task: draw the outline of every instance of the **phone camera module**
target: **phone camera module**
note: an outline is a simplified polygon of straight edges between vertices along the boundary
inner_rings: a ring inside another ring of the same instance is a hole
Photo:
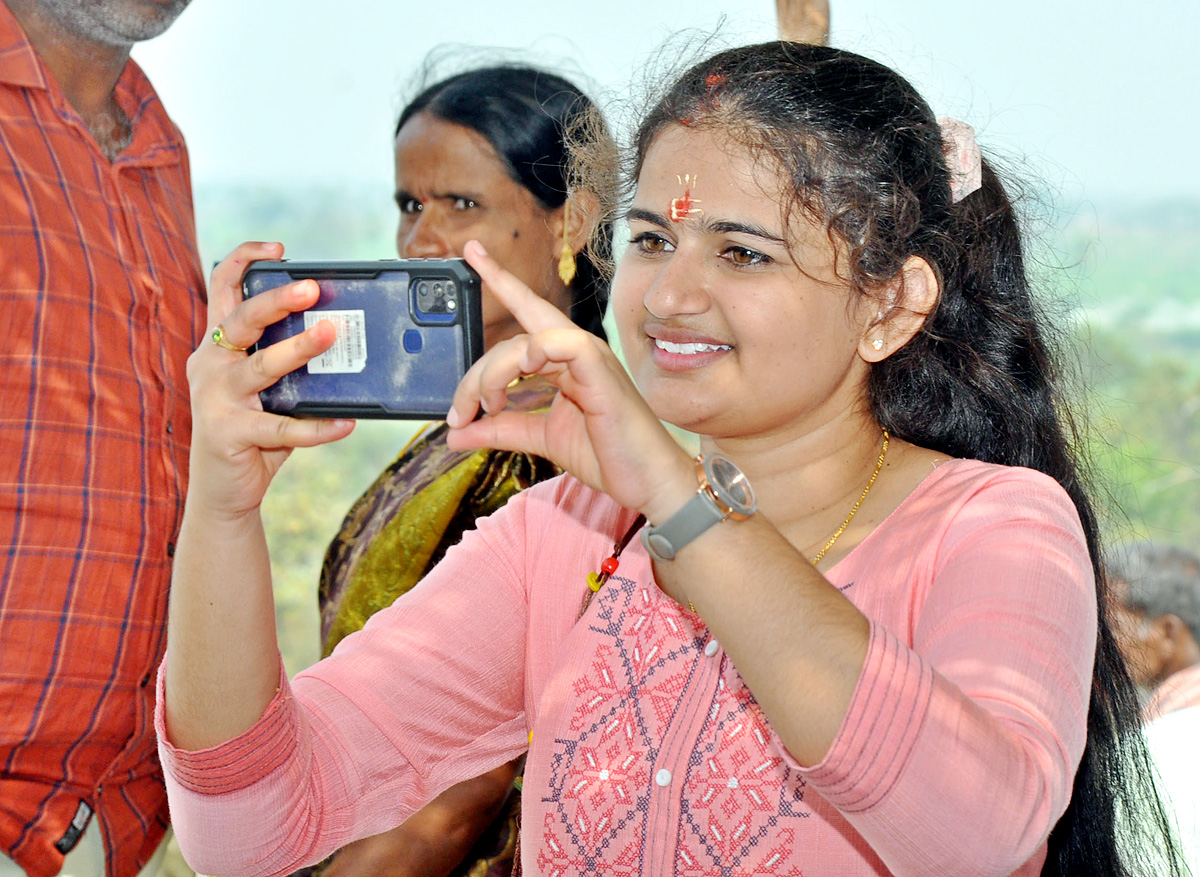
[[[455,280],[447,278],[421,279],[414,282],[416,304],[417,310],[421,316],[430,317],[442,316],[451,319],[458,311],[458,285]]]

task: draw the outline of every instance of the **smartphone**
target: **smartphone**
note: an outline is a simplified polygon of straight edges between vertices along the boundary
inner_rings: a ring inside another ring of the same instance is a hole
[[[248,298],[300,279],[314,278],[321,289],[318,301],[307,311],[294,313],[266,328],[255,349],[267,348],[328,318],[337,327],[337,340],[329,350],[259,393],[265,411],[297,417],[440,419],[448,413],[458,382],[484,349],[479,277],[462,259],[408,259],[373,261],[262,261],[251,264],[243,278],[244,295]]]

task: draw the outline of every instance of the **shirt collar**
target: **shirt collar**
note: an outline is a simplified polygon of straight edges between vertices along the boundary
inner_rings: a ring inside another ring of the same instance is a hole
[[[0,2],[0,82],[22,87],[48,89],[45,70],[23,30],[9,9],[6,3]]]
[[[149,80],[136,62],[130,59],[115,85],[115,98],[132,123],[133,138],[130,144],[119,157],[117,161],[128,161],[143,165],[153,165],[177,162],[184,145],[182,134],[170,119]]]
[[[183,137],[167,115],[152,85],[136,62],[130,58],[114,87],[116,100],[131,121],[133,133],[131,144],[118,157],[117,162],[148,166],[178,163],[184,144]],[[47,91],[61,116],[82,127],[77,115],[66,101],[57,85],[52,83],[48,72],[20,25],[5,2],[0,2],[0,84]]]

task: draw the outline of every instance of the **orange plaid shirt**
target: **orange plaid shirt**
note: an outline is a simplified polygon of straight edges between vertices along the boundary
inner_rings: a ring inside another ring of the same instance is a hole
[[[142,71],[131,61],[117,82],[116,99],[133,123],[133,142],[112,164],[107,160],[37,56],[5,4],[0,7],[0,850],[36,877],[56,874],[73,835],[70,822],[92,810],[107,843],[109,876],[134,874],[159,844],[169,817],[153,731],[153,672],[163,656],[170,564],[185,493],[190,425],[184,362],[204,329],[204,286],[196,248],[188,161],[184,143]]]

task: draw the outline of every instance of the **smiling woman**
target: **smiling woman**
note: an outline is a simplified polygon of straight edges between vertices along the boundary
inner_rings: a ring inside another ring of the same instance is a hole
[[[989,875],[1176,873],[1137,733],[1136,703],[1104,617],[1093,514],[1063,422],[1046,333],[1025,274],[1017,217],[1000,181],[962,126],[938,122],[915,90],[892,70],[846,51],[776,42],[720,52],[671,81],[636,132],[630,242],[613,280],[613,306],[635,381],[600,339],[580,329],[474,240],[462,252],[524,331],[493,345],[462,381],[448,419],[450,449],[507,448],[551,459],[568,474],[525,491],[467,535],[419,585],[291,684],[279,672],[257,505],[276,459],[255,437],[291,446],[336,440],[348,425],[270,421],[252,406],[257,386],[306,362],[332,341],[316,329],[250,363],[202,346],[191,363],[201,491],[191,495],[177,559],[159,728],[180,841],[202,870],[279,872],[404,817],[446,787],[526,751],[521,862],[527,873]],[[279,313],[303,308],[313,293],[298,286],[234,306],[241,263],[259,252],[249,245],[217,269],[210,317],[247,342]],[[515,382],[533,375],[557,390],[549,407],[505,409]],[[703,455],[690,460],[658,418],[700,432]],[[206,556],[214,545],[243,576],[213,575]],[[1137,823],[1137,847],[1118,849],[1120,818]],[[247,612],[246,592],[265,604]]]
[[[879,306],[866,296],[847,301],[844,279],[838,275],[839,258],[844,264],[846,247],[833,247],[825,230],[806,214],[784,215],[778,171],[741,147],[721,128],[674,126],[663,131],[645,157],[629,218],[631,249],[617,270],[614,287],[622,292],[613,306],[630,369],[642,394],[661,417],[690,431],[712,435],[749,434],[784,427],[802,435],[831,411],[849,411],[860,396],[871,362],[855,353]],[[874,334],[888,337],[889,350],[903,345],[921,322],[900,315],[928,314],[938,287],[926,266],[906,279],[906,308]],[[675,210],[683,190],[694,203],[684,219]],[[685,191],[677,172],[686,167],[693,182]],[[870,358],[884,358],[882,345]]]

